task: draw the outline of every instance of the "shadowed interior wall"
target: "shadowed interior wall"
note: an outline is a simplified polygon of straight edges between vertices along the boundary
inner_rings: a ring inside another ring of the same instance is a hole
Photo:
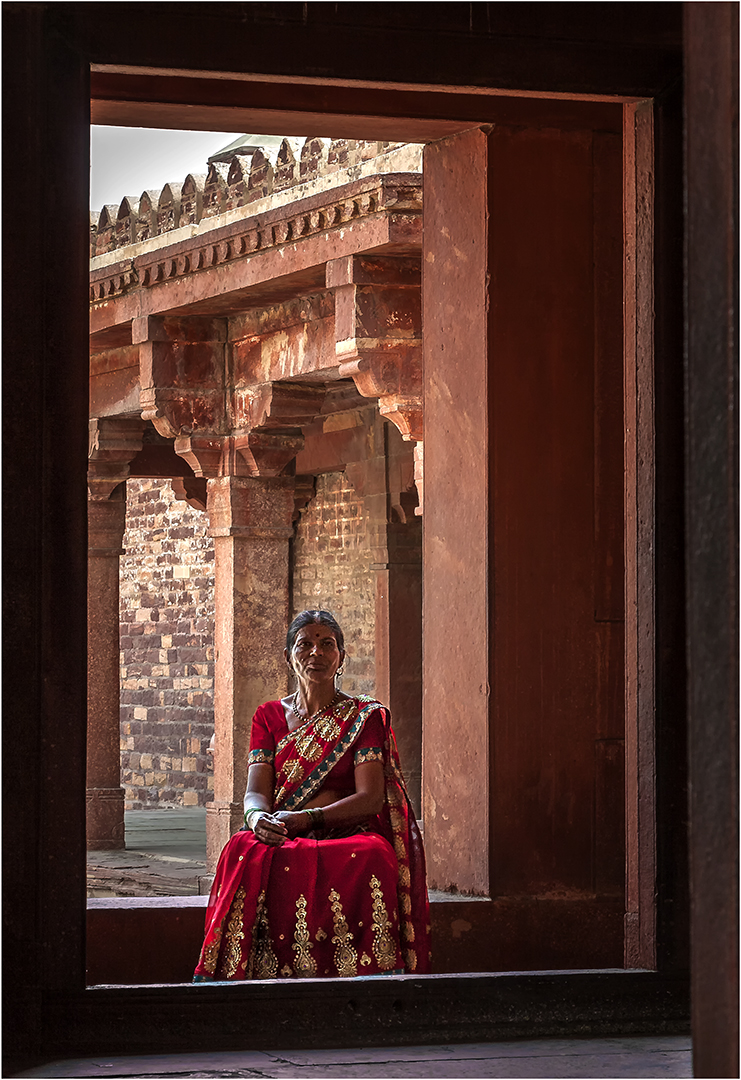
[[[557,956],[564,943],[564,902],[581,928],[569,963],[622,965],[624,894],[624,724],[622,314],[622,195],[620,137],[601,133],[496,128],[436,143],[425,152],[426,197],[425,210],[426,457],[425,530],[425,820],[433,883],[444,888],[450,880],[492,899],[476,915],[492,927],[485,945],[492,969]],[[489,171],[486,196],[467,197],[476,174]],[[478,261],[487,245],[490,259],[486,294]],[[490,849],[478,853],[481,836],[488,808]],[[489,517],[482,516],[478,487],[488,494]],[[453,191],[460,211],[450,215]]]

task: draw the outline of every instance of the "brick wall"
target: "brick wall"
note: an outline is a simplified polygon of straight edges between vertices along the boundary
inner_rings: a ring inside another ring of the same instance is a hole
[[[127,517],[123,556],[120,560],[121,733],[121,782],[125,789],[127,809],[168,804],[202,806],[212,799],[213,778],[207,749],[213,730],[213,599],[214,577],[213,543],[207,535],[206,514],[175,499],[169,480],[129,480],[127,484]]]
[[[293,549],[293,614],[307,608],[323,608],[332,612],[343,629],[347,654],[342,689],[348,693],[374,694],[375,581],[372,570],[367,518],[361,501],[343,471],[320,475],[316,480],[316,494],[299,517]]]

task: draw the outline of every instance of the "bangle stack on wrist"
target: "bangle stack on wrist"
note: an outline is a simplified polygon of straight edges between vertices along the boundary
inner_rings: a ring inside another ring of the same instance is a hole
[[[324,817],[323,810],[317,807],[315,808],[309,808],[305,811],[309,817],[310,826],[312,829],[324,827]]]
[[[260,808],[254,807],[246,807],[244,814],[244,822],[247,829],[254,831],[251,822],[254,814],[261,814],[266,812]]]

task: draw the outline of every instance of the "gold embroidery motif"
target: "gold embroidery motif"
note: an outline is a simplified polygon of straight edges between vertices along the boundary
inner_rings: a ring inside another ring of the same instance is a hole
[[[394,834],[393,843],[394,849],[398,859],[405,860],[407,856],[406,847],[402,838],[398,834]]]
[[[360,962],[362,966],[369,966],[372,962],[370,957],[363,951],[360,958]]]
[[[293,971],[291,967],[286,964],[280,971],[280,975],[283,977],[290,977],[293,975]]]
[[[285,775],[289,783],[298,783],[304,777],[304,771],[303,767],[299,761],[294,760],[287,764],[285,768]]]
[[[231,908],[231,915],[226,932],[223,963],[223,974],[225,979],[232,978],[236,973],[241,961],[241,942],[244,938],[243,919],[243,905],[246,893],[244,888],[240,886],[237,890]]]
[[[397,788],[389,786],[387,793],[387,798],[389,805],[397,807],[402,806],[404,802],[403,797]]]
[[[408,972],[413,972],[417,968],[417,959],[416,950],[404,950],[405,966]]]
[[[320,718],[315,722],[314,726],[317,736],[326,742],[337,739],[341,731],[340,726],[332,714]]]
[[[389,970],[395,966],[396,956],[396,946],[390,931],[391,924],[383,898],[380,882],[374,875],[370,880],[372,900],[373,926],[374,935],[372,949],[381,970]]]
[[[296,902],[296,924],[295,928],[293,950],[296,954],[295,967],[296,974],[302,977],[312,977],[317,971],[316,963],[309,951],[314,947],[309,934],[306,918],[306,897],[302,894]]]
[[[253,939],[249,957],[246,966],[246,978],[275,978],[278,970],[278,959],[275,953],[270,935],[269,925],[265,900],[265,890],[262,890],[258,897],[255,923],[253,929]]]
[[[409,867],[399,863],[398,878],[400,885],[408,887],[411,885],[411,879]]]
[[[399,906],[402,914],[410,914],[412,909],[411,906],[411,898],[409,893],[405,892],[399,892]]]
[[[313,732],[309,732],[296,740],[295,747],[297,754],[301,757],[310,762],[317,761],[324,751],[322,745],[315,740]]]
[[[383,762],[383,753],[380,748],[368,747],[356,751],[354,755],[354,765],[359,765],[368,762],[376,761]]]
[[[405,822],[404,817],[400,810],[391,807],[390,812],[390,816],[392,827],[395,832],[402,832],[405,826]]]
[[[202,958],[204,967],[208,973],[213,974],[215,973],[221,942],[222,924],[216,929],[214,938],[208,946],[204,946]]]
[[[402,938],[405,943],[413,943],[415,940],[415,931],[412,923],[406,920],[401,926],[401,932]]]
[[[321,941],[326,939],[327,935],[325,931],[320,927],[317,931],[315,937],[317,941]]]
[[[339,895],[333,888],[328,895],[332,908],[335,933],[331,940],[336,946],[334,957],[336,968],[340,977],[351,977],[357,975],[357,953],[351,944],[353,937],[343,913]]]
[[[248,752],[248,765],[263,763],[274,765],[275,752],[262,749],[255,749]]]

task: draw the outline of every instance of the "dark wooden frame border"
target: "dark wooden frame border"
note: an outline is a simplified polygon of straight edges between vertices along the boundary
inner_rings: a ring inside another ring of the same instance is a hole
[[[79,595],[85,578],[87,326],[81,309],[87,278],[86,154],[90,64],[119,65],[197,69],[204,55],[217,58],[213,70],[239,70],[243,57],[218,22],[247,5],[191,5],[183,26],[169,5],[147,5],[148,33],[130,33],[141,6],[90,4],[7,4],[4,43],[6,169],[5,198],[5,445],[6,565],[13,571],[4,595],[7,641],[13,642],[13,677],[6,690],[6,791],[13,802],[6,816],[6,983],[10,1065],[35,1057],[104,1050],[187,1049],[204,1042],[246,1047],[258,1027],[260,1040],[285,1043],[294,1037],[275,1018],[282,1004],[294,1003],[301,1044],[442,1040],[522,1034],[677,1030],[687,1019],[687,894],[683,723],[684,705],[683,414],[681,376],[681,54],[675,33],[655,24],[679,19],[679,5],[641,5],[641,33],[608,29],[595,47],[606,5],[552,5],[552,22],[535,38],[509,25],[501,35],[472,25],[469,32],[425,25],[436,5],[400,5],[408,22],[382,51],[356,47],[368,30],[346,22],[328,39],[325,25],[301,26],[301,5],[287,5],[254,29],[254,54],[269,79],[291,75],[394,83],[403,71],[406,85],[473,83],[484,89],[493,69],[506,92],[656,98],[657,517],[666,548],[657,550],[658,971],[403,978],[349,988],[340,983],[225,988],[174,987],[83,990],[84,806],[68,794],[84,788],[85,618]],[[714,372],[707,387],[714,413],[694,412],[689,505],[701,506],[708,483],[717,492],[722,537],[732,537],[732,499],[706,465],[700,437],[728,406],[728,382]],[[736,5],[718,3],[719,17],[704,44],[706,61],[732,31]],[[717,311],[689,296],[691,333],[716,332]],[[709,569],[702,584],[722,602],[728,582],[728,561]],[[729,801],[723,795],[694,835],[698,851]],[[721,703],[708,721],[720,735],[729,709]],[[690,194],[697,194],[706,174],[694,158]],[[517,21],[517,5],[502,4],[496,17]],[[699,94],[694,129],[708,120]],[[727,329],[733,325],[733,304],[720,315]],[[24,214],[18,212],[18,178],[22,176]],[[411,138],[393,116],[394,137]],[[689,4],[699,25],[704,4]],[[728,702],[727,683],[720,682],[721,700]],[[579,17],[592,27],[579,36]]]

